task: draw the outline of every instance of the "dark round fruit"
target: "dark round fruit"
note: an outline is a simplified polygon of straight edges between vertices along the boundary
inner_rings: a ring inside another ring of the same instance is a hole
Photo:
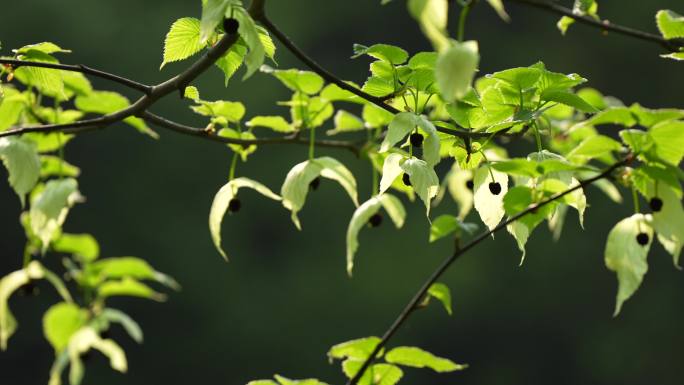
[[[109,331],[110,330],[105,330],[101,332],[100,333],[100,337],[103,339],[110,339],[111,335]]]
[[[89,362],[91,360],[92,356],[92,355],[91,351],[87,351],[85,352],[80,354],[80,359],[85,363]]]
[[[239,199],[235,198],[229,202],[228,209],[228,211],[231,213],[235,213],[240,211],[241,207],[241,202]]]
[[[490,192],[494,195],[498,195],[501,193],[502,189],[500,183],[496,182],[492,182],[488,185]]]
[[[661,211],[663,206],[663,200],[657,197],[653,197],[649,202],[649,205],[653,212],[659,212]]]
[[[321,180],[320,181],[320,177],[316,177],[312,182],[311,181],[309,186],[310,190],[315,191],[319,188]]]
[[[410,135],[410,141],[411,145],[415,147],[420,148],[422,147],[424,140],[424,136],[419,133],[415,133]]]
[[[383,220],[383,216],[379,213],[377,213],[372,216],[371,217],[368,222],[371,227],[377,227],[381,225]]]
[[[643,246],[647,245],[649,241],[649,237],[648,234],[644,233],[639,233],[636,237],[636,242]]]
[[[474,188],[474,184],[473,180],[468,180],[466,183],[467,190],[468,189],[472,191]]]
[[[411,183],[410,176],[408,174],[404,173],[402,177],[402,181],[406,186],[410,186],[412,185]]]
[[[236,19],[232,18],[225,18],[223,22],[223,26],[226,33],[231,34],[236,34],[239,28],[239,23]]]
[[[19,288],[19,293],[21,296],[28,297],[33,297],[38,295],[39,294],[39,290],[35,283],[31,281],[30,281]]]

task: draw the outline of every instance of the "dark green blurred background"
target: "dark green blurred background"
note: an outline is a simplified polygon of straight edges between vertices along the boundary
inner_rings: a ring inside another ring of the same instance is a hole
[[[126,347],[130,369],[125,376],[110,370],[104,358],[96,355],[88,366],[84,384],[241,384],[278,373],[294,378],[317,377],[329,383],[343,383],[338,364],[329,365],[324,354],[330,345],[353,338],[382,333],[426,275],[451,251],[449,242],[427,245],[428,224],[420,204],[410,206],[407,226],[397,233],[388,223],[377,230],[364,230],[354,278],[347,278],[344,268],[344,233],[354,208],[340,188],[326,182],[309,199],[301,217],[305,229],[298,233],[281,205],[248,192],[243,195],[243,211],[227,219],[222,233],[232,261],[226,265],[212,247],[206,220],[213,195],[226,180],[231,153],[221,145],[164,131],[156,143],[126,126],[117,125],[101,132],[81,136],[67,146],[66,159],[82,167],[81,189],[89,201],[73,210],[65,227],[68,232],[91,232],[99,239],[104,256],[140,255],[181,282],[183,289],[161,304],[138,300],[112,300],[141,323],[145,332],[145,345],[137,346],[118,328],[112,335]],[[684,278],[659,245],[649,255],[650,270],[640,291],[628,302],[619,318],[611,318],[617,279],[604,266],[602,255],[606,234],[615,222],[629,214],[631,203],[620,207],[592,188],[585,232],[579,228],[575,215],[570,215],[562,241],[554,244],[546,228],[539,228],[529,244],[526,265],[517,268],[519,254],[511,237],[503,233],[470,253],[443,278],[453,290],[455,313],[450,319],[438,305],[417,313],[392,344],[412,344],[472,366],[466,371],[443,375],[407,369],[406,384],[683,384]],[[683,107],[684,64],[658,58],[659,46],[618,36],[606,36],[582,26],[573,27],[564,39],[555,28],[556,16],[509,4],[513,23],[503,24],[484,3],[474,10],[466,33],[481,42],[482,74],[543,60],[552,71],[580,73],[602,92],[651,107]],[[175,18],[200,15],[200,0],[5,1],[0,12],[0,36],[5,50],[48,39],[74,51],[63,62],[82,63],[151,83],[166,79],[188,64],[172,64],[159,74],[163,37]],[[415,53],[430,48],[400,0],[382,8],[379,0],[331,1],[270,1],[268,7],[272,20],[321,63],[346,79],[362,82],[367,73],[367,60],[349,60],[352,44],[384,42],[400,45]],[[0,353],[0,385],[45,385],[53,354],[41,331],[41,315],[57,297],[45,287],[38,298],[13,298],[11,305],[21,325],[7,352]],[[213,69],[198,83],[205,99],[242,100],[248,107],[248,115],[288,112],[274,104],[289,95],[276,81],[260,73],[245,84],[236,78],[226,90],[220,71]],[[19,201],[5,182],[0,185],[0,274],[19,268],[24,239],[18,220]],[[288,169],[306,157],[306,147],[270,148],[259,151],[238,173],[262,181],[277,191]],[[608,20],[655,32],[654,13],[663,7],[683,11],[681,0],[602,1],[600,13]],[[153,111],[189,124],[203,125],[174,95],[154,106]],[[358,173],[361,197],[368,197],[371,183],[367,165],[344,152],[330,152]],[[277,54],[281,68],[303,67],[281,48]],[[119,90],[115,85],[94,79],[97,87]],[[455,211],[451,203],[440,206],[438,213]]]

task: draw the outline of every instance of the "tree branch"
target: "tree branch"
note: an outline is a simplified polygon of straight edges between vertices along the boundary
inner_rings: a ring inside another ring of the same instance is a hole
[[[304,52],[286,35],[274,24],[270,20],[263,12],[257,19],[264,25],[266,29],[274,35],[286,48],[311,69],[325,79],[328,83],[332,83],[343,89],[352,93],[363,99],[368,101],[385,110],[393,114],[399,114],[401,111],[385,102],[383,98],[373,96],[345,82],[313,60]],[[459,137],[464,139],[469,138],[473,139],[486,138],[490,137],[492,133],[461,131],[440,127],[436,127],[437,131],[453,136]],[[495,134],[497,136],[508,136],[509,134],[503,132]]]
[[[82,65],[72,65],[41,62],[35,62],[11,59],[0,59],[0,64],[8,65],[14,68],[27,67],[36,67],[61,70],[73,72],[78,72],[113,81],[128,87],[142,92],[148,94],[152,91],[152,87],[148,85],[120,76]]]
[[[489,231],[484,232],[456,251],[451,256],[444,260],[432,274],[427,279],[408,303],[384,334],[381,340],[365,361],[359,370],[347,383],[347,385],[356,385],[359,380],[370,365],[375,359],[380,351],[401,327],[418,307],[423,300],[430,287],[443,275],[456,260],[468,251],[487,239],[493,234],[505,228],[510,224],[516,221],[546,205],[558,200],[567,195],[577,190],[609,176],[617,169],[631,163],[634,158],[633,154],[629,153],[625,158],[609,167],[599,174],[593,177],[580,182],[579,184],[562,192],[556,194],[538,203],[532,205],[525,210],[513,216],[501,223],[495,228]]]
[[[548,1],[542,0],[504,0],[507,1],[527,5],[548,11],[562,16],[566,16],[571,18],[578,22],[606,31],[610,31],[642,40],[657,43],[666,49],[671,52],[676,52],[684,47],[684,42],[680,39],[669,40],[659,35],[646,32],[612,23],[607,20],[597,20],[589,16],[577,15],[570,9]]]
[[[19,135],[30,132],[41,132],[45,133],[57,131],[62,131],[68,133],[78,133],[101,129],[131,116],[139,115],[159,99],[177,90],[182,90],[221,57],[239,39],[237,34],[226,34],[220,41],[187,69],[180,74],[162,83],[151,87],[150,91],[128,107],[122,110],[93,119],[84,120],[66,124],[58,124],[22,127],[0,132],[0,137]]]
[[[214,134],[207,130],[188,126],[177,123],[154,114],[146,110],[139,116],[143,119],[158,126],[186,135],[194,136],[221,143],[228,144],[236,144],[245,146],[254,145],[287,144],[310,145],[309,139],[292,136],[275,138],[262,138],[250,140],[224,137]],[[321,147],[344,149],[349,150],[357,156],[360,154],[360,145],[357,143],[345,141],[321,140],[317,140],[314,145]]]

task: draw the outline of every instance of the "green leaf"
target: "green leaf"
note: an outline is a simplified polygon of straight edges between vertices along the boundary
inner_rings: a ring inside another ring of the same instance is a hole
[[[383,153],[388,151],[399,142],[411,133],[417,126],[419,117],[415,114],[410,112],[402,112],[395,115],[394,118],[389,125],[387,133],[380,147],[379,152]]]
[[[208,116],[224,118],[227,122],[236,123],[240,121],[244,116],[246,112],[244,104],[240,102],[234,102],[221,100],[212,102],[200,101],[200,104],[196,106],[191,106],[191,108],[194,112],[204,116]]]
[[[416,347],[397,347],[387,352],[385,359],[387,362],[410,367],[421,368],[429,368],[437,372],[451,372],[466,369],[468,365],[459,365],[448,359],[438,357],[428,352]]]
[[[291,124],[284,119],[283,117],[279,116],[258,116],[254,117],[246,123],[246,126],[251,128],[260,127],[268,128],[276,132],[287,133],[291,133],[295,131]]]
[[[31,143],[20,138],[10,138],[0,138],[0,158],[8,171],[9,175],[9,183],[19,197],[23,208],[25,202],[25,197],[35,186],[39,179],[41,167],[36,146]]]
[[[119,257],[102,259],[93,262],[86,270],[86,274],[94,281],[90,281],[95,285],[110,279],[121,279],[150,280],[155,281],[176,290],[180,289],[180,285],[172,278],[155,270],[145,261],[139,258],[131,257]]]
[[[225,76],[224,86],[228,87],[229,81],[242,64],[247,53],[247,47],[237,41],[223,56],[216,61],[216,66],[221,69]]]
[[[653,182],[648,187],[648,198],[659,197],[663,202],[663,207],[660,211],[652,213],[652,224],[659,241],[665,250],[673,256],[674,265],[678,268],[681,251],[684,245],[684,209],[682,205],[681,199],[673,189],[661,183],[658,184],[657,195]]]
[[[225,17],[226,11],[231,4],[238,4],[238,1],[232,0],[202,0],[202,13],[200,25],[200,42],[206,44],[210,38],[214,35],[216,29]]]
[[[474,206],[481,219],[490,230],[493,230],[501,221],[505,213],[503,202],[505,196],[508,190],[508,175],[485,166],[476,170],[474,176]],[[498,183],[501,188],[501,193],[494,195],[489,187],[489,183]]]
[[[62,233],[59,238],[52,243],[52,249],[57,252],[71,254],[75,256],[83,262],[91,262],[98,258],[100,250],[99,245],[93,236],[89,234],[72,234]]]
[[[427,117],[422,115],[417,117],[416,123],[422,132],[424,133],[426,137],[423,144],[423,159],[431,166],[435,166],[441,160],[440,151],[440,138],[434,125]]]
[[[200,21],[196,18],[182,18],[173,23],[169,32],[166,37],[165,41],[163,59],[160,69],[169,63],[186,59],[200,51],[206,47],[206,42],[200,42]]]
[[[446,48],[449,44],[449,40],[447,31],[448,17],[448,4],[447,0],[408,0],[408,8],[409,12],[419,23],[423,32],[432,43],[436,50],[440,51]]]
[[[14,73],[17,79],[23,83],[37,88],[40,92],[48,96],[62,100],[67,100],[67,95],[65,94],[64,83],[61,71],[54,69],[24,66],[18,68]],[[18,59],[26,61],[50,63],[59,63],[53,56],[37,50],[29,50],[18,56]]]
[[[678,61],[684,61],[684,52],[676,52],[674,53],[666,54],[662,54],[661,57],[663,58],[672,59]]]
[[[681,162],[684,155],[684,121],[666,121],[656,125],[649,130],[649,134],[655,143],[657,155],[664,160],[676,166]]]
[[[459,168],[456,162],[446,177],[447,187],[450,194],[459,207],[458,219],[463,220],[473,208],[473,191],[468,188],[468,182],[473,182],[473,173],[469,170],[463,170]]]
[[[285,208],[291,211],[291,218],[296,227],[301,230],[301,226],[297,214],[304,206],[311,182],[320,176],[324,178],[333,180],[337,182],[342,186],[353,201],[354,205],[358,207],[358,203],[357,184],[353,174],[342,164],[334,158],[326,157],[322,157],[303,162],[298,164],[289,171],[283,184],[281,190],[282,201]]]
[[[464,223],[458,218],[454,216],[445,214],[440,216],[433,221],[430,230],[429,242],[434,242],[452,234],[456,234],[456,236],[460,236],[464,232],[472,234],[477,228],[475,224]]]
[[[432,199],[437,196],[439,189],[439,179],[433,168],[426,162],[412,157],[401,164],[401,168],[405,173],[409,175],[410,181],[413,189],[426,206],[426,215],[429,219],[431,203]]]
[[[596,108],[584,100],[579,96],[571,92],[563,91],[544,92],[542,100],[555,102],[563,104],[574,108],[580,111],[585,112],[592,113],[599,112]]]
[[[63,177],[70,177],[74,178],[80,176],[80,169],[77,167],[55,156],[47,155],[40,155],[40,178],[47,179],[52,176]]]
[[[129,316],[125,313],[119,310],[110,308],[106,308],[101,312],[101,317],[108,321],[108,322],[121,324],[126,331],[132,339],[138,343],[143,343],[143,333],[139,325]]]
[[[301,92],[310,95],[317,94],[323,88],[324,82],[323,78],[319,75],[313,72],[294,69],[284,70],[276,70],[268,66],[262,66],[261,71],[272,75],[282,82],[289,89],[296,92]]]
[[[87,310],[83,309],[72,303],[61,302],[51,307],[45,314],[43,318],[43,329],[46,337],[57,353],[61,352],[67,346],[70,339],[75,333],[85,325],[89,317]]]
[[[344,110],[338,110],[334,118],[335,129],[326,132],[327,135],[335,135],[340,133],[353,132],[361,131],[366,129],[363,120],[352,114]]]
[[[272,380],[255,380],[247,383],[247,385],[279,385],[278,383]]]
[[[403,372],[398,366],[387,364],[375,364],[369,366],[358,382],[358,385],[394,385],[398,383],[403,376]],[[348,378],[352,378],[361,368],[363,361],[348,359],[343,362],[343,371]]]
[[[599,158],[611,154],[612,152],[621,150],[622,146],[620,143],[609,137],[601,135],[594,135],[588,137],[567,154],[567,157],[573,162],[585,163],[592,159]]]
[[[120,111],[130,106],[130,101],[125,97],[115,92],[105,91],[94,91],[86,96],[78,96],[75,101],[76,106],[80,111],[105,115]],[[137,117],[131,116],[122,121],[137,129],[140,132],[150,136],[158,139],[158,135],[148,127],[143,120]]]
[[[29,101],[26,95],[12,88],[7,87],[3,87],[4,97],[0,103],[0,131],[3,131],[17,123],[29,104]]]
[[[406,213],[404,208],[399,199],[391,195],[383,194],[373,197],[359,206],[355,211],[349,224],[346,237],[347,245],[347,272],[351,277],[354,264],[354,256],[359,247],[358,234],[363,227],[369,222],[370,218],[374,215],[383,207],[387,212],[397,228],[401,228],[404,224]]]
[[[372,352],[380,342],[380,338],[376,337],[367,337],[365,338],[357,339],[341,343],[334,346],[329,350],[327,354],[330,359],[342,359],[349,358],[362,361],[368,358]]]
[[[403,49],[395,46],[384,44],[376,44],[369,47],[358,44],[354,44],[354,56],[351,58],[356,58],[365,55],[371,56],[371,57],[385,61],[393,65],[400,65],[404,63],[408,60],[408,53]]]
[[[76,203],[83,199],[78,190],[78,184],[76,180],[71,178],[48,181],[43,191],[38,195],[33,203],[29,213],[31,226],[34,233],[38,236],[42,243],[43,254],[46,251],[54,235],[58,233],[68,214],[69,209]]]
[[[452,299],[451,295],[450,290],[446,284],[440,283],[433,283],[428,290],[428,295],[435,298],[441,302],[449,315],[452,315]]]
[[[656,19],[658,27],[663,37],[667,39],[684,38],[684,17],[671,10],[660,10],[656,15]]]
[[[616,272],[618,279],[618,291],[614,316],[618,315],[624,302],[632,296],[639,287],[648,269],[647,257],[652,241],[653,236],[652,219],[650,215],[636,214],[619,222],[609,233],[604,255],[606,266],[612,271]],[[648,235],[648,243],[644,245],[639,244],[636,239],[637,235],[642,233]]]
[[[281,385],[327,385],[327,384],[316,379],[293,380],[277,375],[273,376],[276,378]]]
[[[249,50],[249,51],[245,57],[245,63],[247,70],[243,80],[252,76],[262,65],[265,59],[266,49],[260,33],[254,21],[247,11],[241,7],[235,7],[233,16],[238,20],[239,24],[238,32],[240,36],[245,42]]]
[[[497,13],[502,20],[506,21],[510,21],[510,18],[505,9],[502,0],[487,0],[487,1],[490,5]]]
[[[31,51],[37,51],[41,52],[45,54],[62,53],[70,53],[73,51],[61,48],[59,45],[51,42],[43,42],[24,46],[23,47],[12,51],[18,55],[25,54]]]
[[[211,207],[209,217],[209,226],[212,239],[216,248],[223,257],[228,261],[228,257],[221,247],[221,225],[226,212],[229,206],[230,201],[234,199],[240,188],[249,188],[254,190],[266,197],[277,201],[281,201],[281,197],[272,192],[269,188],[260,183],[247,178],[237,178],[232,180],[222,187],[216,194]]]
[[[382,175],[379,188],[379,193],[382,194],[390,188],[394,182],[403,172],[401,165],[406,159],[405,156],[398,153],[393,153],[388,155],[385,159],[383,164]]]
[[[84,373],[83,363],[80,357],[85,353],[92,349],[96,349],[106,356],[109,360],[110,366],[115,370],[124,373],[127,371],[127,362],[125,354],[122,348],[111,339],[102,339],[92,327],[86,326],[77,331],[71,338],[68,345],[68,357],[71,363],[69,378],[71,385],[78,385],[82,380]]]
[[[166,300],[166,296],[156,292],[148,286],[132,278],[124,278],[124,279],[112,281],[107,281],[103,283],[97,289],[99,298],[106,299],[113,296],[126,296],[142,298],[154,300],[158,302],[162,302]]]
[[[462,99],[466,94],[470,88],[473,80],[478,68],[480,57],[478,51],[478,45],[476,41],[454,42],[451,47],[441,52],[438,57],[435,69],[435,75],[442,97],[447,103]]]

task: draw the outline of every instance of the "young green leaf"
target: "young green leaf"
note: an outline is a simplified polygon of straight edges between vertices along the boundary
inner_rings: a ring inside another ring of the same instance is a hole
[[[356,206],[358,205],[357,183],[352,173],[343,165],[338,161],[329,157],[323,157],[303,162],[298,164],[289,171],[283,184],[281,190],[282,201],[285,208],[291,211],[291,217],[293,222],[298,229],[302,229],[297,214],[304,206],[311,182],[319,176],[336,181],[345,189]]]
[[[239,5],[239,0],[202,0],[202,13],[200,25],[200,43],[206,44],[210,38],[214,35],[216,29],[223,20],[224,20],[226,12],[229,6],[234,5]]]
[[[387,133],[381,145],[379,152],[386,152],[411,133],[417,126],[419,118],[416,114],[409,112],[403,112],[394,116],[394,118],[389,125]]]
[[[427,117],[422,115],[417,117],[416,123],[421,130],[425,133],[426,137],[423,144],[423,159],[431,166],[435,166],[441,160],[440,153],[440,138],[434,125]]]
[[[506,21],[510,21],[510,17],[507,13],[504,7],[503,2],[502,0],[487,0],[487,1],[490,5],[497,13],[502,20]]]
[[[78,96],[75,101],[76,106],[80,111],[105,115],[117,112],[130,106],[130,101],[125,97],[115,92],[105,91],[94,91],[86,96]],[[156,139],[158,135],[146,125],[142,119],[134,116],[130,116],[122,121],[139,130],[138,131]]]
[[[684,121],[666,121],[653,126],[649,131],[650,137],[652,138],[656,146],[656,154],[662,159],[673,165],[679,165],[684,157]]]
[[[258,116],[254,117],[246,123],[246,126],[252,128],[261,127],[268,128],[276,132],[285,133],[290,133],[294,132],[294,127],[281,116]]]
[[[639,287],[648,269],[647,258],[653,236],[652,219],[651,215],[636,214],[619,222],[609,233],[604,255],[606,266],[612,271],[616,272],[619,284],[614,316],[618,315],[624,302],[632,296]]]
[[[385,360],[390,363],[417,368],[428,368],[438,372],[450,372],[467,369],[468,365],[457,364],[450,360],[436,356],[426,351],[416,347],[408,347],[404,346],[395,348],[387,352],[385,356]]]
[[[236,42],[223,56],[216,61],[215,65],[224,73],[225,77],[224,86],[228,87],[229,81],[242,64],[247,53],[247,47],[239,42]]]
[[[190,107],[196,113],[205,116],[219,117],[224,119],[228,122],[235,123],[239,122],[244,116],[246,112],[246,109],[243,103],[219,100],[221,101],[208,102],[206,101],[200,101],[198,105]]]
[[[62,233],[52,244],[52,249],[57,252],[71,254],[83,262],[91,262],[98,258],[100,250],[99,245],[94,237],[89,234],[72,234]]]
[[[679,268],[679,260],[682,249],[684,245],[684,209],[682,206],[681,199],[673,189],[663,183],[659,183],[657,191],[657,195],[653,183],[649,185],[648,192],[649,198],[656,197],[662,201],[662,208],[658,211],[653,211],[652,216],[653,220],[652,224],[659,241],[665,250],[673,256],[674,265]]]
[[[139,258],[131,257],[119,257],[111,258],[101,259],[92,263],[85,271],[90,284],[94,286],[111,279],[131,278],[137,280],[150,280],[155,281],[175,290],[179,290],[180,286],[173,278],[155,270],[145,261]]]
[[[165,41],[163,59],[160,69],[169,63],[186,59],[200,51],[206,46],[206,40],[204,43],[200,41],[200,20],[193,18],[181,18],[173,23],[169,32],[166,37]]]
[[[265,65],[261,67],[261,71],[272,75],[282,82],[282,84],[291,90],[297,92],[302,92],[308,95],[313,95],[318,93],[323,88],[324,82],[323,78],[314,72],[294,69],[284,70],[277,70]]]
[[[135,297],[154,300],[158,302],[162,302],[166,300],[166,296],[155,291],[145,284],[133,278],[125,278],[118,280],[112,280],[102,283],[97,289],[97,294],[100,299],[106,299],[115,296],[124,296]]]
[[[117,323],[123,326],[123,327],[132,339],[138,343],[143,343],[143,334],[142,330],[138,324],[129,316],[125,313],[119,310],[110,308],[104,308],[101,314],[102,318],[111,323]]]
[[[221,255],[228,261],[228,256],[223,250],[221,244],[221,226],[223,219],[231,201],[237,194],[239,189],[244,187],[252,189],[266,197],[277,201],[281,201],[281,197],[274,193],[267,187],[260,183],[247,178],[237,178],[230,181],[219,190],[215,196],[210,210],[209,221],[210,232],[215,246]]]
[[[45,314],[43,318],[43,328],[45,336],[57,353],[61,352],[67,346],[70,339],[75,333],[85,325],[88,319],[88,311],[72,303],[61,302],[51,307]]]
[[[359,380],[357,385],[394,385],[398,383],[403,376],[403,371],[398,366],[389,364],[374,364],[369,366]],[[342,367],[343,371],[348,378],[354,377],[358,372],[363,364],[363,361],[348,359],[343,362]]]
[[[352,114],[344,110],[338,110],[334,118],[335,129],[326,132],[327,135],[335,135],[341,133],[361,131],[366,129],[363,120]]]
[[[385,159],[383,164],[382,175],[379,188],[379,194],[382,194],[388,190],[392,185],[395,181],[403,172],[401,165],[406,159],[404,155],[397,153],[393,153],[388,155]]]
[[[440,301],[449,315],[452,315],[452,299],[450,290],[448,286],[442,283],[433,283],[428,290],[428,295],[435,298]]]
[[[252,76],[262,65],[265,59],[266,54],[266,50],[257,26],[253,19],[245,9],[241,7],[234,7],[234,17],[239,21],[239,27],[238,32],[240,36],[245,42],[249,50],[249,51],[245,57],[245,63],[247,70],[243,80]]]
[[[373,197],[359,206],[355,211],[349,224],[346,237],[347,243],[347,272],[351,277],[354,264],[354,256],[359,247],[358,234],[363,227],[368,224],[370,219],[374,215],[383,207],[387,212],[397,228],[401,228],[403,226],[406,214],[405,210],[399,199],[389,194],[383,194]]]
[[[85,326],[72,335],[67,347],[69,360],[71,364],[69,376],[70,384],[77,385],[81,383],[84,373],[83,363],[80,356],[92,349],[96,349],[106,356],[109,360],[110,366],[115,370],[124,373],[127,371],[127,360],[124,352],[122,348],[112,340],[108,339],[102,339],[98,334],[95,329],[89,326]]]
[[[447,187],[450,194],[459,207],[458,219],[463,220],[473,208],[473,191],[474,187],[473,172],[469,170],[461,170],[456,162],[454,164],[446,177]]]
[[[684,17],[671,10],[660,10],[656,15],[656,19],[658,27],[663,37],[667,39],[684,38]]]
[[[46,251],[54,235],[58,233],[68,214],[69,209],[76,203],[83,199],[78,190],[78,182],[74,179],[68,178],[66,179],[49,181],[45,186],[44,190],[38,195],[33,203],[29,213],[32,231],[38,236],[42,243],[42,253]]]
[[[374,337],[367,337],[348,341],[335,345],[329,350],[327,354],[330,359],[344,359],[348,358],[361,361],[367,359],[380,342],[380,338],[372,336]],[[382,353],[378,356],[381,357]]]
[[[493,169],[488,166],[484,166],[476,170],[474,176],[474,205],[481,219],[490,230],[493,230],[501,221],[505,213],[503,202],[508,189],[508,175]]]
[[[439,189],[439,179],[433,168],[424,161],[416,158],[411,158],[403,162],[400,167],[409,178],[412,186],[414,190],[426,206],[426,215],[429,219],[431,203],[432,199],[437,196]]]
[[[430,230],[429,242],[434,242],[452,234],[456,234],[456,236],[460,236],[464,232],[471,234],[478,228],[475,224],[461,222],[461,220],[454,216],[445,214],[440,216],[433,221]]]
[[[449,44],[449,40],[447,31],[448,13],[448,4],[447,0],[408,0],[408,6],[409,12],[419,23],[423,32],[432,43],[436,50],[440,51],[446,48]]]
[[[36,147],[33,143],[19,138],[0,138],[0,158],[7,169],[9,174],[9,183],[19,197],[23,208],[25,202],[25,197],[34,187],[39,179],[41,166]]]
[[[408,59],[408,53],[403,49],[395,46],[384,44],[376,44],[369,47],[358,44],[354,44],[354,56],[351,58],[356,58],[363,55],[367,55],[377,59],[385,61],[393,65],[400,65],[405,63]]]
[[[443,99],[448,103],[462,99],[466,94],[471,86],[473,80],[478,68],[480,57],[478,51],[478,44],[474,41],[461,42],[454,42],[451,46],[440,53],[435,68],[435,76]]]

